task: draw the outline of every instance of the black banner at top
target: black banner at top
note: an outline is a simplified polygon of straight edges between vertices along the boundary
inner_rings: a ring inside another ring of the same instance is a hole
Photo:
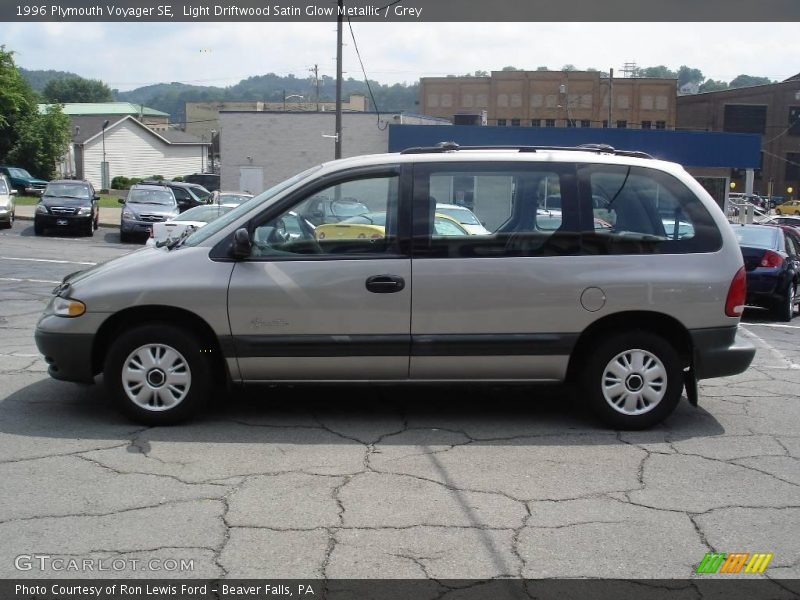
[[[343,17],[353,20],[377,22],[723,22],[800,22],[800,2],[796,0],[637,0],[573,0],[567,4],[560,0],[346,0],[341,10],[335,0],[99,0],[1,0],[0,5],[0,22],[90,22],[244,22],[335,21],[341,11]],[[740,32],[734,31],[730,32],[733,38]]]

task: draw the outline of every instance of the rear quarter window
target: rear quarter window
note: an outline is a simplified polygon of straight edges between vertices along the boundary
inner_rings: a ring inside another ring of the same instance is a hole
[[[659,170],[636,166],[618,165],[586,165],[579,165],[579,179],[586,209],[582,216],[583,250],[589,254],[673,254],[713,252],[721,248],[722,238],[714,220],[702,201],[684,184],[672,175]]]

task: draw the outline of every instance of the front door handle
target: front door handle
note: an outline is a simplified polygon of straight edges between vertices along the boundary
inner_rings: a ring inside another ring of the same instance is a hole
[[[403,278],[399,276],[389,275],[377,275],[369,277],[366,281],[366,289],[371,292],[376,293],[392,293],[401,291],[405,286],[405,282]]]

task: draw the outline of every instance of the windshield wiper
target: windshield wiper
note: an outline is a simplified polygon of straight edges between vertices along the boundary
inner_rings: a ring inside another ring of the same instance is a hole
[[[192,225],[187,225],[185,229],[181,233],[178,237],[171,240],[166,240],[166,242],[162,244],[166,246],[169,251],[181,245],[197,228]]]

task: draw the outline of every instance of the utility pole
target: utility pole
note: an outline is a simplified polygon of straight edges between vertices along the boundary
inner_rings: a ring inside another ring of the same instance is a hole
[[[337,23],[337,33],[336,96],[335,135],[335,159],[341,158],[342,152],[342,45],[343,23],[343,0],[338,0]]]
[[[308,70],[314,74],[315,87],[316,93],[315,91],[316,111],[319,112],[320,110],[320,101],[319,103],[320,95],[320,83],[318,73],[318,66],[316,63],[313,68]]]
[[[608,116],[608,128],[612,128],[613,104],[614,99],[613,96],[613,80],[614,72],[613,68],[610,68],[609,75],[609,93]]]

